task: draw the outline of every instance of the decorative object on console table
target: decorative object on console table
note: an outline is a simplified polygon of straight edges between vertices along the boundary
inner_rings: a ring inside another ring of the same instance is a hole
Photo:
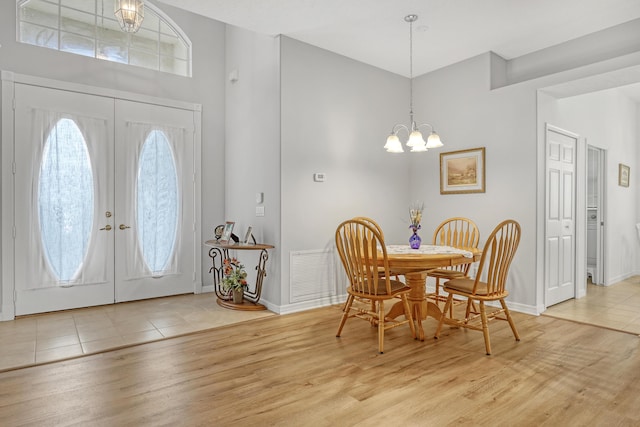
[[[443,153],[440,154],[440,194],[485,193],[485,147],[472,149]]]
[[[263,281],[266,276],[266,265],[268,258],[268,250],[275,246],[261,243],[255,243],[255,239],[252,237],[253,244],[248,245],[244,245],[231,242],[223,242],[215,240],[208,240],[203,244],[210,248],[208,254],[211,259],[212,265],[208,272],[212,274],[213,285],[218,304],[223,307],[236,310],[266,310],[265,306],[259,303],[261,296]],[[258,251],[258,261],[255,267],[256,273],[255,283],[248,283],[244,290],[244,294],[241,303],[233,303],[232,292],[225,288],[223,284],[225,265],[225,261],[232,258],[229,253],[231,251]]]
[[[226,221],[222,235],[220,239],[221,242],[230,242],[231,240],[232,233],[235,223],[235,222],[230,221]]]
[[[242,304],[244,296],[244,291],[248,285],[246,280],[247,274],[244,269],[244,265],[239,262],[236,258],[226,258],[223,262],[223,272],[224,276],[222,282],[223,290],[231,291],[232,299],[235,304]]]
[[[424,207],[423,203],[416,202],[415,204],[410,207],[410,224],[409,228],[411,229],[413,233],[409,239],[410,247],[413,249],[419,249],[421,244],[421,239],[417,232],[421,227],[420,224]]]
[[[619,186],[625,187],[629,187],[630,175],[630,167],[626,165],[620,163],[619,166]]]
[[[253,238],[252,233],[252,226],[249,226],[246,232],[243,242],[245,244],[251,244],[251,239]],[[255,242],[255,238],[253,242],[254,244]]]

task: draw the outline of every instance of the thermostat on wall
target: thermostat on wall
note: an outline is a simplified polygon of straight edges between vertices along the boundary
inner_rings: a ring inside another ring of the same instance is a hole
[[[313,177],[315,182],[324,182],[326,179],[326,174],[324,173],[314,173]]]

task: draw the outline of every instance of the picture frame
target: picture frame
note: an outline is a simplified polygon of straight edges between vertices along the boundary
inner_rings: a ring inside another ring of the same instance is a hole
[[[485,193],[485,147],[480,147],[471,149],[440,153],[440,194],[452,194]]]
[[[630,167],[621,163],[619,165],[619,186],[625,187],[629,187],[630,177]]]
[[[244,237],[243,244],[251,244],[252,230],[252,226],[248,226],[247,230]]]
[[[235,223],[236,222],[230,221],[226,221],[222,235],[220,241],[228,243],[231,239],[232,233]]]

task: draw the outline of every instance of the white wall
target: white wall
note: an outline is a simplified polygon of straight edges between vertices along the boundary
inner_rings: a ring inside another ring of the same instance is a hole
[[[282,305],[289,305],[290,273],[289,256],[292,251],[320,250],[333,246],[336,226],[345,219],[361,215],[374,217],[385,230],[385,239],[390,243],[407,242],[408,208],[411,197],[409,175],[408,153],[393,156],[383,149],[388,134],[395,123],[408,121],[408,83],[407,79],[303,43],[282,37],[282,139],[281,143],[282,227],[281,259],[282,281]],[[316,171],[326,173],[326,182],[313,182],[313,175]],[[293,310],[303,306],[289,306],[282,310]]]
[[[420,119],[434,124],[445,146],[412,158],[411,196],[425,200],[426,210],[423,229],[432,230],[447,217],[462,216],[473,219],[479,227],[481,245],[497,224],[508,218],[518,221],[522,228],[521,242],[510,271],[510,301],[520,304],[519,310],[530,310],[535,303],[536,167],[535,88],[530,84],[521,84],[490,90],[490,54],[484,54],[417,78],[414,85],[416,92],[416,111]],[[486,147],[486,193],[440,195],[440,153],[467,149]]]
[[[224,158],[226,190],[224,215],[217,218],[218,224],[227,220],[236,222],[234,232],[242,239],[249,225],[258,243],[272,244],[276,248],[268,252],[267,272],[262,292],[263,303],[276,312],[281,300],[281,271],[279,267],[281,252],[280,140],[280,38],[261,35],[229,25],[226,32],[227,39],[226,58],[226,95],[225,154]],[[255,251],[244,251],[236,254],[245,265],[250,282],[255,281],[255,269],[259,254]],[[265,213],[262,218],[255,215],[256,207],[263,207]],[[256,203],[256,193],[263,193],[263,203]],[[231,81],[229,76],[237,72],[237,81]]]
[[[606,178],[607,186],[606,192],[605,219],[607,230],[607,238],[605,250],[605,284],[613,284],[638,272],[640,267],[640,247],[635,226],[638,221],[637,207],[638,201],[637,173],[639,151],[637,147],[638,143],[638,105],[617,89],[612,89],[563,99],[557,101],[556,122],[558,126],[578,134],[586,139],[588,144],[607,150]],[[618,186],[618,168],[619,162],[628,165],[634,173],[629,187]]]
[[[544,152],[544,122],[555,124],[553,97],[541,97],[540,102],[547,102],[540,110],[537,92],[542,89],[563,83],[570,85],[591,76],[604,75],[615,70],[625,70],[623,79],[640,79],[636,68],[627,68],[632,58],[627,56],[556,73],[491,90],[491,77],[492,53],[487,53],[419,77],[414,84],[416,104],[415,109],[420,118],[434,124],[446,146],[439,151],[444,152],[486,146],[486,193],[461,195],[439,195],[439,165],[437,157],[426,155],[412,158],[411,194],[426,201],[425,229],[431,230],[444,219],[450,216],[468,216],[477,222],[481,232],[481,242],[501,220],[512,217],[522,225],[522,240],[510,271],[510,304],[518,310],[529,312],[544,311],[542,269],[543,251],[540,239],[544,234],[544,160],[539,154]],[[619,274],[629,274],[635,271],[635,264],[624,260],[619,266]],[[630,241],[618,239],[609,243],[614,247],[623,245],[631,250]],[[633,139],[629,129],[625,129],[625,140]],[[629,216],[638,218],[634,210]],[[630,113],[628,109],[624,111],[627,118]],[[635,151],[631,158],[635,162]]]

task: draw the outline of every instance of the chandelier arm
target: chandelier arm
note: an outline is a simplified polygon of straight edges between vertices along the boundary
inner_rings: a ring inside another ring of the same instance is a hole
[[[415,128],[419,130],[421,128],[425,127],[429,127],[431,130],[431,132],[435,132],[435,130],[433,126],[431,124],[427,123],[422,123],[424,124],[416,125]]]
[[[403,124],[397,124],[392,128],[392,132],[390,132],[394,135],[397,135],[398,132],[403,129],[407,132],[407,136],[410,132],[410,131],[409,127]]]

